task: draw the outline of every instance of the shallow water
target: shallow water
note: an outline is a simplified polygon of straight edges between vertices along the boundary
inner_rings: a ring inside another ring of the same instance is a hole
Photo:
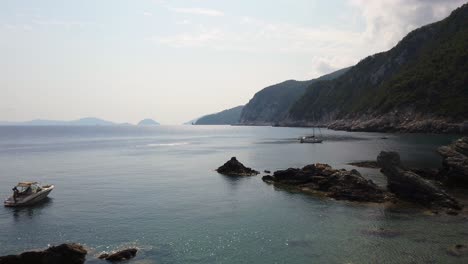
[[[36,180],[57,185],[49,200],[35,207],[16,209],[0,207],[0,255],[11,254],[65,242],[79,242],[90,248],[89,263],[99,263],[92,258],[103,251],[108,251],[128,246],[138,246],[141,250],[137,257],[128,263],[465,263],[468,259],[449,256],[445,249],[456,244],[468,244],[468,216],[428,215],[418,208],[391,208],[380,205],[364,205],[315,197],[278,189],[261,181],[261,175],[254,177],[235,178],[219,175],[213,170],[235,155],[243,164],[261,171],[298,167],[317,162],[327,163],[336,168],[354,169],[346,163],[354,161],[373,160],[381,150],[395,150],[401,152],[404,163],[417,167],[439,167],[441,160],[435,151],[438,146],[449,143],[456,137],[443,135],[417,135],[339,132],[322,129],[324,144],[297,144],[297,137],[313,133],[310,128],[242,127],[220,126],[182,126],[130,127],[0,127],[0,196],[8,196],[13,185],[22,180]],[[384,187],[386,179],[375,169],[355,169]],[[392,231],[392,236],[381,235],[373,231],[381,228]]]

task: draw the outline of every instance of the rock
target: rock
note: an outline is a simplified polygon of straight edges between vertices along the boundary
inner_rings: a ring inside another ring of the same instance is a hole
[[[443,157],[443,167],[440,173],[444,175],[448,184],[452,184],[468,186],[468,137],[464,137],[457,140],[450,145],[441,147],[438,150],[439,154]]]
[[[281,185],[285,185],[306,192],[322,192],[327,196],[339,200],[345,200],[367,202],[382,202],[390,200],[393,197],[388,193],[380,188],[370,180],[365,179],[355,170],[348,171],[346,170],[337,170],[326,164],[317,163],[305,166],[301,169],[295,168],[291,168],[284,170],[275,171],[273,176],[264,176],[262,179],[267,182],[272,182]]]
[[[219,173],[230,176],[251,176],[259,174],[259,172],[250,168],[246,167],[235,158],[237,157],[233,157],[223,165],[216,170]]]
[[[268,174],[272,172],[269,170],[264,170],[264,173],[268,173]]]
[[[130,249],[125,249],[114,253],[109,255],[110,254],[105,253],[100,255],[98,258],[100,259],[104,259],[108,261],[115,262],[131,259],[131,258],[135,257],[138,250],[135,248],[128,248]]]
[[[49,247],[49,248],[43,251],[31,251],[22,253],[18,255],[12,255],[0,257],[0,264],[61,264],[65,263],[70,264],[80,264],[84,263],[87,252],[81,245],[77,244],[61,244],[61,245]]]
[[[458,244],[452,247],[447,249],[447,254],[457,257],[468,256],[468,248],[466,245]]]
[[[409,170],[414,173],[426,179],[439,182],[444,182],[445,180],[445,176],[444,178],[442,174],[441,176],[439,169],[425,168],[410,168]]]
[[[429,181],[424,179],[417,174],[405,168],[401,163],[399,154],[395,152],[386,152],[382,151],[377,158],[378,165],[382,167],[382,173],[387,177],[388,189],[398,197],[410,201],[415,202],[430,208],[442,208],[460,210],[461,208],[458,202],[444,191]]]
[[[376,161],[362,161],[358,162],[352,162],[347,164],[350,165],[358,167],[369,168],[380,168],[377,163]]]
[[[262,177],[262,180],[266,182],[270,183],[274,181],[274,178],[270,175],[266,175]]]
[[[451,209],[445,212],[449,215],[458,215],[459,213],[459,211],[453,210]]]

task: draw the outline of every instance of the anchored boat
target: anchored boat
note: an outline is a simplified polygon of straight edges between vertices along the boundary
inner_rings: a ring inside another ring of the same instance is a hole
[[[301,144],[302,143],[321,143],[324,141],[320,138],[322,137],[316,137],[315,132],[315,127],[313,127],[313,135],[311,136],[304,136],[299,138]],[[319,126],[319,131],[320,135],[322,134]]]
[[[31,205],[40,201],[46,198],[50,192],[54,189],[54,185],[44,185],[42,186],[36,182],[19,182],[13,189],[13,195],[4,201],[4,205],[8,207],[23,206]]]

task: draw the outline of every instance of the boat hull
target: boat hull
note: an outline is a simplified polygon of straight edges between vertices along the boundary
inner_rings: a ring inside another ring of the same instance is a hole
[[[322,140],[318,139],[302,139],[301,138],[300,143],[313,143],[311,144],[316,143],[322,143]]]
[[[54,188],[54,186],[52,185],[46,188],[45,188],[39,192],[31,195],[22,199],[16,201],[16,203],[13,198],[13,197],[8,198],[4,203],[4,206],[9,207],[14,207],[27,206],[35,204],[45,199]]]

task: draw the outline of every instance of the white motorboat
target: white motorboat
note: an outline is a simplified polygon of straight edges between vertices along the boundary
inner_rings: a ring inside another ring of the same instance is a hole
[[[54,189],[54,185],[44,185],[42,186],[36,182],[19,182],[13,189],[13,195],[4,201],[4,205],[8,207],[23,206],[31,205],[40,201],[46,198],[50,192]]]

